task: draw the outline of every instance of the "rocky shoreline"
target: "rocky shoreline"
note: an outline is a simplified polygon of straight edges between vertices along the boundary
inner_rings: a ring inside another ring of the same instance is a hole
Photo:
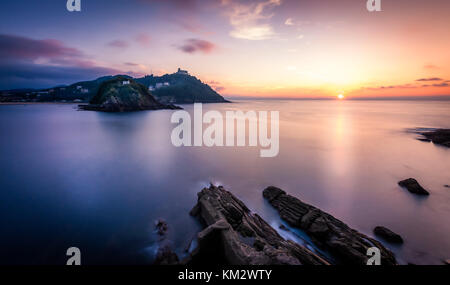
[[[432,142],[435,144],[440,145],[446,147],[450,147],[450,129],[433,129],[419,128],[414,130],[414,132],[422,136],[416,139],[426,142]]]
[[[204,265],[209,264],[234,265],[320,265],[343,264],[366,265],[369,258],[367,254],[370,248],[376,247],[380,250],[381,264],[386,265],[393,265],[397,264],[394,254],[379,242],[351,228],[341,221],[315,207],[305,203],[278,188],[272,186],[265,189],[262,194],[280,214],[281,218],[294,228],[299,228],[307,234],[318,248],[333,254],[332,258],[323,255],[317,251],[283,238],[262,218],[258,214],[251,212],[243,202],[221,186],[211,186],[203,189],[198,193],[198,201],[189,214],[198,218],[205,228],[196,235],[197,247],[188,253],[187,257],[181,260],[171,250],[168,242],[164,238],[167,225],[159,220],[156,224],[156,228],[161,237],[162,241],[154,264]]]
[[[292,226],[300,229],[307,233],[316,244],[329,250],[337,258],[338,262],[346,264],[357,264],[362,265],[366,264],[368,258],[367,253],[369,248],[376,247],[380,250],[381,256],[381,264],[388,265],[394,265],[397,263],[394,255],[379,242],[351,228],[341,221],[315,207],[305,203],[295,197],[289,195],[281,189],[272,186],[267,188],[263,191],[263,195],[268,201],[279,213],[282,219]]]

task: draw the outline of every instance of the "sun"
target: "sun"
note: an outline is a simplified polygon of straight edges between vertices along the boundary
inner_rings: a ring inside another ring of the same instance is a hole
[[[342,94],[340,94],[336,97],[340,100],[341,100],[345,98],[346,97]]]

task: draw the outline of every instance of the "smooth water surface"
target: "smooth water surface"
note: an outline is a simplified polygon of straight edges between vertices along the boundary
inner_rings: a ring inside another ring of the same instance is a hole
[[[81,248],[83,264],[143,264],[151,262],[155,249],[154,221],[162,217],[169,223],[171,240],[180,256],[201,226],[188,213],[196,202],[196,193],[211,182],[223,185],[277,229],[281,222],[276,212],[263,199],[261,190],[270,185],[278,186],[295,196],[330,213],[356,229],[372,236],[372,228],[383,225],[402,235],[406,241],[403,246],[386,245],[394,251],[401,263],[436,264],[450,257],[450,189],[443,186],[450,183],[450,149],[419,141],[405,129],[420,127],[450,127],[450,101],[362,101],[286,100],[244,101],[228,104],[203,104],[204,111],[217,110],[225,114],[225,110],[276,110],[280,112],[280,152],[276,158],[260,158],[259,147],[173,147],[170,137],[174,125],[169,122],[172,111],[149,111],[121,114],[77,111],[75,105],[14,105],[0,106],[0,264],[66,264],[66,248],[74,246]],[[397,185],[397,181],[414,176],[432,194],[426,198],[416,197]],[[194,106],[186,104],[185,109],[192,112]]]

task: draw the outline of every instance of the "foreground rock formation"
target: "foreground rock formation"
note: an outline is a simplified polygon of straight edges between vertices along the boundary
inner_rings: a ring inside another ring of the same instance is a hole
[[[206,228],[198,234],[198,246],[183,263],[188,264],[204,264],[214,262],[214,264],[250,265],[298,265],[302,264],[319,265],[330,264],[326,260],[308,249],[293,242],[284,240],[273,228],[258,215],[251,212],[244,203],[220,186],[216,187],[212,185],[198,193],[198,204],[191,210],[191,215],[197,216],[205,224]]]
[[[155,222],[155,229],[157,233],[158,237],[158,249],[154,263],[156,265],[175,265],[179,263],[178,257],[173,251],[170,242],[167,237],[168,230],[169,228],[167,224],[164,220],[161,219]]]
[[[92,99],[88,105],[80,105],[79,108],[83,110],[88,110],[110,112],[124,112],[146,110],[171,109],[180,109],[179,107],[172,105],[166,105],[159,102],[154,98],[146,87],[127,77],[121,76],[117,76],[112,79],[104,82],[101,84],[97,93]]]
[[[374,232],[376,235],[381,237],[390,243],[401,244],[403,243],[403,238],[399,235],[395,233],[389,229],[385,227],[381,226],[378,226],[374,228]]]
[[[308,234],[316,245],[320,246],[330,251],[339,263],[365,265],[368,259],[367,250],[372,247],[376,247],[380,250],[381,256],[381,264],[386,265],[392,265],[396,264],[396,260],[393,254],[379,242],[351,228],[341,221],[315,207],[305,203],[298,199],[287,194],[281,189],[272,186],[267,188],[263,191],[263,195],[274,208],[278,210],[282,219],[292,226],[302,230]]]
[[[428,194],[429,196],[429,192],[422,187],[414,178],[409,178],[398,182],[399,186],[406,188],[409,192],[414,194],[427,196]]]

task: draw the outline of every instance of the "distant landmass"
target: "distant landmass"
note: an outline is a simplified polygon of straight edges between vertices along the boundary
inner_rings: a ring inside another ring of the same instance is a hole
[[[204,83],[184,70],[179,69],[176,73],[159,76],[150,75],[140,78],[133,78],[127,75],[118,75],[123,79],[129,79],[141,84],[161,103],[166,104],[216,103],[229,102],[208,85]],[[57,86],[52,88],[40,89],[21,89],[0,91],[0,102],[65,102],[86,103],[91,101],[97,94],[102,83],[111,80],[119,76],[104,76],[91,81],[78,82],[67,86]]]
[[[97,94],[91,99],[88,105],[79,105],[80,109],[87,110],[110,112],[123,112],[145,110],[172,109],[180,109],[180,108],[171,104],[163,104],[156,100],[151,94],[147,87],[128,77],[122,76],[117,76],[112,79],[102,82],[99,87]]]

